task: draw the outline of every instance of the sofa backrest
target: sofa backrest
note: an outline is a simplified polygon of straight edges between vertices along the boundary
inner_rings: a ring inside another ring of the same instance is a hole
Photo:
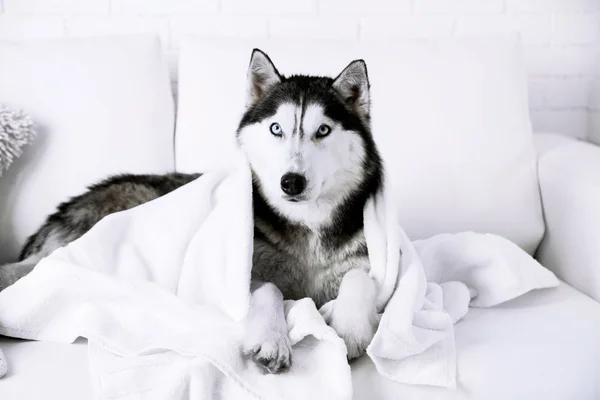
[[[532,253],[544,232],[526,95],[525,74],[517,36],[503,36],[495,38],[361,43],[318,41],[256,41],[190,38],[183,46],[180,60],[178,113],[174,155],[173,146],[174,113],[167,69],[156,37],[124,37],[57,40],[20,44],[0,42],[0,101],[29,111],[39,125],[39,138],[0,180],[0,263],[14,260],[27,236],[34,232],[60,202],[83,191],[90,184],[115,173],[158,173],[174,170],[205,171],[225,160],[234,145],[233,136],[243,110],[246,72],[252,48],[259,47],[268,52],[282,73],[313,73],[336,75],[354,58],[366,59],[372,88],[373,131],[393,179],[400,220],[411,237],[417,239],[444,232],[471,230],[501,234]]]
[[[516,34],[427,41],[408,40],[378,43],[304,40],[263,40],[203,39],[191,37],[182,45],[179,67],[179,93],[176,138],[176,169],[183,171],[204,171],[226,161],[235,147],[234,134],[243,111],[246,91],[246,74],[252,49],[258,47],[267,52],[282,74],[308,73],[336,76],[352,60],[362,58],[366,60],[371,86],[373,132],[392,178],[401,223],[413,239],[425,238],[438,233],[470,230],[500,234],[512,240],[528,251],[533,252],[541,239],[544,228],[536,172],[536,161],[528,109],[525,71],[519,38]]]
[[[28,235],[37,230],[47,215],[55,210],[59,203],[82,192],[86,186],[112,174],[129,172],[140,173],[171,171],[174,167],[173,140],[174,118],[173,103],[167,69],[161,53],[158,40],[153,37],[117,37],[119,38],[51,40],[35,43],[16,43],[0,42],[0,102],[23,109],[31,114],[38,127],[39,134],[36,140],[0,179],[0,263],[14,260]]]

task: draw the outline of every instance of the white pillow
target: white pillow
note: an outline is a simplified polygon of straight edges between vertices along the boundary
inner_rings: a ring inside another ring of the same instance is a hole
[[[429,41],[410,40],[370,43],[327,41],[273,41],[188,38],[183,45],[180,61],[179,102],[176,137],[176,169],[184,171],[204,171],[228,159],[234,146],[234,133],[243,110],[248,62],[253,48],[258,47],[267,52],[282,74],[313,73],[335,76],[353,59],[364,58],[367,64],[371,87],[373,132],[394,182],[401,223],[413,239],[425,238],[438,233],[470,230],[499,234],[512,240],[531,253],[537,247],[544,230],[537,179],[535,154],[528,111],[525,74],[518,35],[503,35]]]
[[[0,101],[27,110],[39,125],[37,138],[33,145],[26,148],[23,155],[0,180],[0,263],[15,259],[27,236],[33,233],[58,204],[71,196],[79,194],[89,185],[112,174],[131,172],[139,173],[171,171],[174,167],[173,140],[174,121],[173,102],[167,68],[162,56],[159,42],[156,37],[127,37],[49,40],[40,42],[20,43],[0,42]]]

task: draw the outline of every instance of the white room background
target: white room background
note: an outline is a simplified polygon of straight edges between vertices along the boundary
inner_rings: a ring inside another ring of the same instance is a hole
[[[0,39],[27,39],[90,36],[113,34],[155,32],[160,35],[174,72],[180,38],[187,33],[240,37],[297,37],[374,39],[380,37],[443,37],[472,32],[494,32],[516,28],[522,32],[529,75],[530,108],[534,130],[558,132],[581,138],[600,137],[600,0],[256,0],[0,0]]]

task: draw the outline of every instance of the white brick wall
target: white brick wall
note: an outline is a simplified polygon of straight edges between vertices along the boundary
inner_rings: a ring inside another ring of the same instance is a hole
[[[175,63],[180,40],[185,33],[239,37],[295,37],[372,39],[386,37],[411,37],[416,38],[439,37],[481,32],[494,32],[516,29],[522,31],[529,74],[529,91],[533,125],[536,130],[558,131],[577,137],[600,138],[600,27],[600,0],[167,0],[0,0],[0,39],[30,39],[56,37],[155,32],[160,35],[170,60]]]

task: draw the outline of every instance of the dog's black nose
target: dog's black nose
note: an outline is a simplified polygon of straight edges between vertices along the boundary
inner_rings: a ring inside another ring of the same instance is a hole
[[[304,190],[306,186],[306,181],[305,177],[299,174],[293,173],[287,173],[282,176],[280,184],[283,191],[285,193],[292,196],[301,194]]]

